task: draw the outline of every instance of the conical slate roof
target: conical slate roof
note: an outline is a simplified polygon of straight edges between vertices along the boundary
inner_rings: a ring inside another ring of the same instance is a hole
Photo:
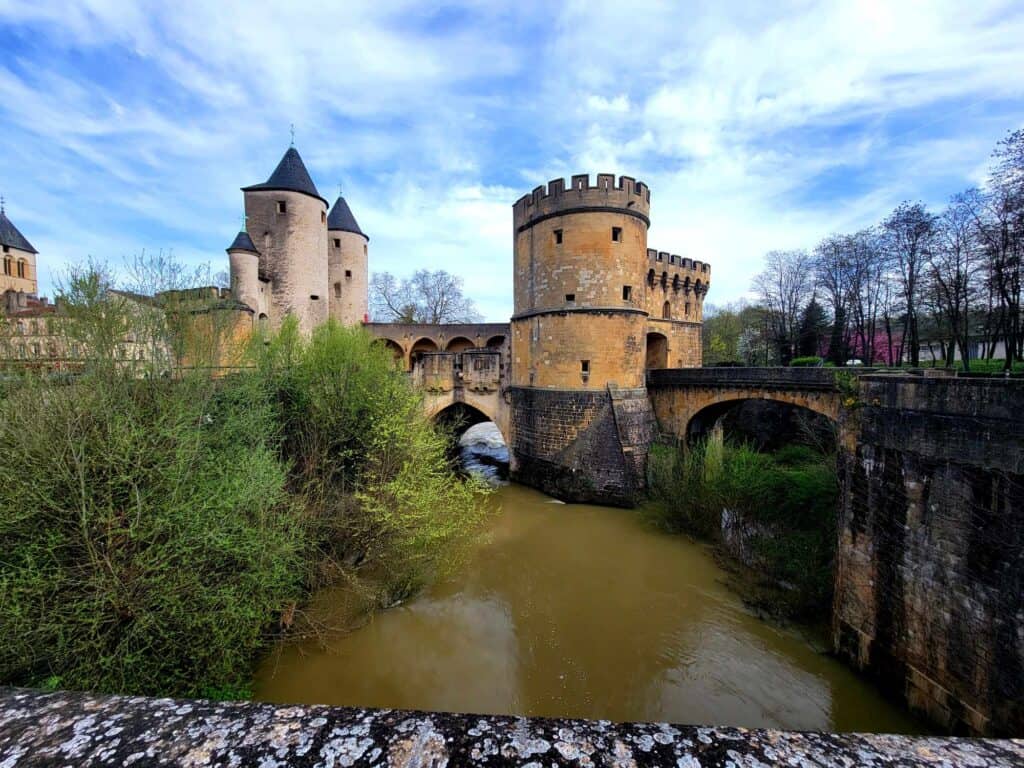
[[[327,221],[328,231],[337,230],[351,232],[361,235],[368,240],[368,236],[363,233],[358,224],[347,203],[343,197],[339,196],[330,211]]]
[[[234,250],[240,250],[259,254],[247,232],[243,230],[239,232],[233,242],[226,250],[230,252]]]
[[[321,199],[326,205],[328,201],[320,196],[298,152],[294,147],[289,147],[276,168],[266,182],[242,188],[243,191],[264,190],[278,190],[300,192]]]
[[[7,217],[4,211],[0,208],[0,245],[6,246],[28,252],[34,254],[38,252],[20,232]]]

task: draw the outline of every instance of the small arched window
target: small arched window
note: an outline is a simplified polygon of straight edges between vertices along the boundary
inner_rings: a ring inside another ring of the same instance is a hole
[[[25,278],[27,275],[27,263],[24,259],[17,261],[17,276],[20,278]]]
[[[9,256],[5,256],[3,262],[4,275],[12,275],[13,264],[12,260]]]
[[[663,305],[662,311],[662,315],[663,319],[671,319],[671,306],[669,301],[665,301]]]

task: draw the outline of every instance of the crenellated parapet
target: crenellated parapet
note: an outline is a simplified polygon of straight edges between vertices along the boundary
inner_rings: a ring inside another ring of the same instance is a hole
[[[708,292],[711,278],[711,269],[708,263],[649,248],[647,250],[648,266],[646,281],[649,289],[661,288],[665,291],[687,295],[692,294],[697,297],[703,297]]]
[[[541,185],[519,199],[513,206],[515,232],[519,232],[550,217],[588,211],[627,213],[637,217],[649,225],[650,189],[645,183],[628,176],[620,176],[617,181],[614,174],[597,174],[596,183],[591,184],[589,174],[573,175],[568,186],[563,178],[551,180],[546,187]]]

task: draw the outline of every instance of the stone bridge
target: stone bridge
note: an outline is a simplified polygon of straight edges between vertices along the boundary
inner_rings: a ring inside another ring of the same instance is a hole
[[[508,324],[388,324],[374,323],[366,326],[370,333],[383,341],[410,374],[425,396],[424,404],[427,415],[441,422],[458,422],[462,428],[486,421],[493,421],[504,437],[506,444],[510,443],[510,409],[504,393],[509,367],[510,340]]]
[[[661,430],[683,439],[706,431],[727,409],[744,400],[768,400],[805,408],[838,423],[841,409],[840,394],[834,369],[822,368],[722,368],[667,369],[649,370],[647,376],[647,389]]]

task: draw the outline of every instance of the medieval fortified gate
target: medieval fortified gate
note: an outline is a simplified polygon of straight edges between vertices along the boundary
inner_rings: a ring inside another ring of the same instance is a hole
[[[425,392],[428,413],[443,418],[456,412],[470,423],[493,420],[509,444],[512,477],[564,500],[631,506],[643,491],[648,447],[659,437],[684,441],[745,399],[773,400],[815,411],[838,425],[841,496],[833,621],[835,651],[928,716],[954,731],[1001,734],[1024,733],[1024,443],[1021,439],[1024,381],[867,373],[840,386],[829,369],[701,369],[702,302],[710,281],[710,266],[647,248],[649,188],[629,178],[599,175],[594,186],[585,175],[539,187],[514,204],[514,314],[509,324],[419,326],[371,324],[368,329],[387,343]]]

